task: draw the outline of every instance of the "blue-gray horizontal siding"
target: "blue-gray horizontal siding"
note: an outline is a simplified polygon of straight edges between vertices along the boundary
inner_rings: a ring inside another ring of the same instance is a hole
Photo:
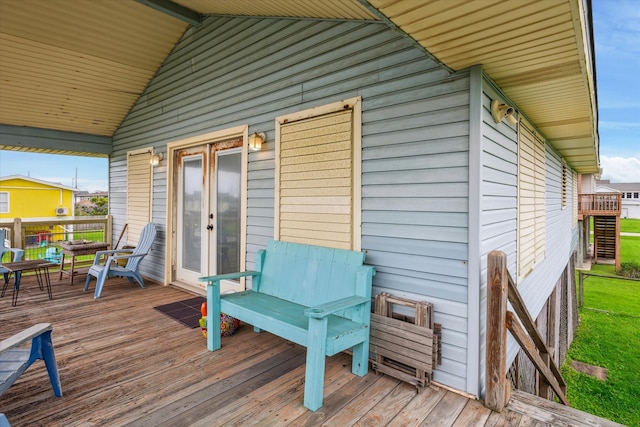
[[[443,324],[443,364],[434,372],[436,380],[466,391],[467,304],[468,210],[469,79],[467,74],[444,79],[439,72],[416,77],[404,87],[394,85],[393,90],[363,99],[362,248],[367,251],[367,260],[376,266],[375,292],[383,291],[416,300],[428,300],[434,303],[438,322]]]
[[[533,318],[536,319],[571,259],[572,254],[576,250],[577,236],[577,227],[572,226],[571,191],[571,177],[567,181],[567,206],[562,208],[562,159],[558,152],[547,143],[546,148],[546,221],[545,254],[544,260],[527,276],[518,283],[519,290]],[[514,340],[510,340],[508,350],[508,360],[512,361],[516,356],[520,348]]]
[[[249,153],[247,217],[247,268],[253,268],[255,255],[274,234],[274,117],[361,95],[362,99],[362,249],[367,251],[367,262],[377,267],[374,292],[388,291],[399,296],[434,302],[437,322],[443,325],[443,363],[435,372],[435,380],[465,391],[466,381],[467,299],[469,78],[466,73],[452,76],[402,36],[381,24],[350,22],[210,17],[200,26],[187,31],[115,134],[111,166],[112,198],[124,207],[126,184],[126,151],[151,146],[164,153],[168,142],[248,123],[250,131],[267,132],[267,145],[262,151]],[[166,170],[161,167],[154,170],[154,218],[162,232],[165,227]],[[164,252],[151,253],[150,261],[154,267],[163,265]],[[117,213],[116,231],[124,219],[123,209]]]
[[[484,86],[483,111],[483,160],[481,254],[481,320],[480,356],[484,359],[485,349],[487,270],[487,254],[494,249],[507,253],[508,268],[514,280],[517,276],[517,218],[518,152],[516,127],[508,125],[504,121],[498,124],[493,121],[490,111],[491,99],[501,99],[499,94],[493,86],[485,81]],[[536,318],[556,285],[577,245],[578,229],[572,225],[572,175],[569,169],[567,185],[567,206],[562,208],[562,158],[548,142],[546,148],[545,172],[546,178],[546,210],[545,257],[530,274],[518,283],[518,287],[532,316]],[[519,349],[518,344],[510,338],[508,350],[508,362],[513,361]],[[480,385],[484,385],[484,370],[480,369]]]
[[[482,112],[481,187],[480,242],[480,320],[479,356],[484,360],[485,350],[487,279],[487,255],[495,249],[507,253],[508,269],[515,278],[517,255],[517,201],[518,165],[517,128],[502,121],[496,125],[489,110],[492,99],[501,99],[500,94],[487,82],[483,80]],[[483,391],[485,370],[481,368],[479,372],[479,389]],[[485,367],[483,362],[480,366]]]
[[[571,179],[569,175],[567,183],[567,205],[562,207],[562,158],[552,147],[547,144],[546,157],[546,234],[545,257],[543,263],[518,284],[531,312],[536,316],[542,308],[567,264],[570,257],[575,249],[574,227],[572,225],[572,214],[570,194],[571,186]]]

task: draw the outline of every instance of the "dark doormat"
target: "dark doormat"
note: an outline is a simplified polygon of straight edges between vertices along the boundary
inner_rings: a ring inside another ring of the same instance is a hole
[[[200,327],[199,320],[202,317],[200,309],[202,304],[207,299],[203,297],[194,297],[184,300],[154,307],[155,309],[180,322],[192,328]]]

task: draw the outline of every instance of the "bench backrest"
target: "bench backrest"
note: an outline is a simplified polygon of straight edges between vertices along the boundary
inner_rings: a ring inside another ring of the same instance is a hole
[[[306,306],[313,306],[355,295],[370,297],[371,293],[370,284],[364,283],[363,277],[358,280],[358,270],[364,264],[365,253],[361,252],[279,241],[269,241],[266,251],[260,251],[257,256],[256,267],[261,273],[260,281],[252,283],[254,290]]]

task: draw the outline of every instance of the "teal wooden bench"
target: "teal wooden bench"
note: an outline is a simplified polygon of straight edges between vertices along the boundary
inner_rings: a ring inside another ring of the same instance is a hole
[[[253,326],[257,333],[264,330],[301,345],[307,347],[304,397],[304,405],[313,412],[322,406],[325,368],[325,356],[331,356],[350,348],[353,352],[352,373],[364,377],[368,369],[372,277],[375,273],[374,267],[364,265],[365,253],[278,241],[269,241],[266,250],[260,250],[256,256],[256,271],[241,272],[200,278],[199,280],[207,283],[208,331],[216,330],[216,325],[210,319],[219,319],[221,311]],[[220,295],[220,281],[252,276],[252,289],[243,292]],[[207,348],[213,352],[221,347],[220,334],[209,332],[207,338]]]
[[[15,335],[0,342],[0,396],[13,384],[26,369],[37,360],[44,360],[55,396],[62,397],[62,391],[51,337],[52,325],[47,323],[42,323],[33,326]],[[21,346],[31,339],[31,348],[22,348]]]

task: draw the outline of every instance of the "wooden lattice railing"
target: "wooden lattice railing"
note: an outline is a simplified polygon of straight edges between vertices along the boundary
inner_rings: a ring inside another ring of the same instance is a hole
[[[489,408],[496,411],[502,411],[508,402],[510,395],[510,383],[506,378],[507,370],[506,362],[507,354],[507,329],[511,333],[540,374],[539,395],[546,397],[550,387],[564,405],[569,405],[566,395],[566,384],[544,340],[541,336],[517,289],[507,269],[507,257],[504,252],[492,251],[488,256],[488,280],[486,346],[485,405]],[[516,313],[507,310],[507,299]]]
[[[594,194],[579,194],[578,199],[578,214],[581,215],[608,216],[619,216],[621,212],[621,193],[596,193]]]
[[[56,218],[24,219],[20,218],[0,219],[0,229],[5,230],[6,243],[8,247],[20,248],[25,250],[24,259],[44,259],[47,247],[59,247],[60,242],[70,240],[84,240],[103,241],[111,245],[112,241],[112,217],[109,215],[96,217],[78,217],[72,218],[64,217]]]

